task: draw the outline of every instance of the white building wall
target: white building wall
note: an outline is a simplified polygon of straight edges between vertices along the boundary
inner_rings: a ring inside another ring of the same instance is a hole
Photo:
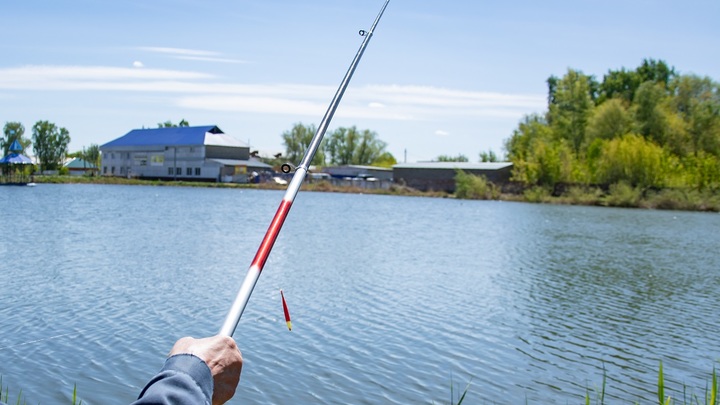
[[[140,147],[124,147],[120,149],[105,149],[102,155],[101,174],[109,176],[132,177],[171,178],[190,180],[218,180],[220,169],[217,164],[213,164],[204,160],[205,146],[171,146],[167,147],[144,148]]]

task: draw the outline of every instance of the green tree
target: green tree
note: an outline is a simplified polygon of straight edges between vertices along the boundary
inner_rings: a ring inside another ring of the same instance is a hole
[[[87,162],[94,165],[99,168],[100,166],[100,159],[101,155],[100,152],[99,145],[95,144],[91,144],[89,147],[83,150],[82,159]]]
[[[32,137],[33,145],[33,149],[41,166],[42,170],[56,170],[60,168],[62,162],[68,151],[68,146],[70,142],[70,136],[67,129],[58,127],[55,124],[48,121],[38,121],[33,127],[33,133]]]
[[[294,164],[299,164],[306,152],[316,132],[316,127],[312,124],[307,126],[300,123],[296,123],[291,130],[284,132],[282,136],[286,151],[285,156],[288,161]],[[319,147],[311,163],[312,165],[325,165],[325,156],[321,147]]]
[[[0,140],[0,147],[2,148],[3,156],[6,156],[9,152],[9,148],[16,139],[20,144],[22,148],[21,154],[26,154],[26,149],[30,146],[32,142],[24,136],[25,130],[24,126],[18,122],[6,122],[3,129],[3,136]]]
[[[664,106],[666,103],[667,94],[662,85],[651,81],[646,81],[639,86],[636,92],[634,100],[634,108],[637,131],[646,138],[654,141],[660,144],[664,144],[667,138],[667,112]]]
[[[550,106],[548,118],[556,135],[569,141],[575,154],[579,156],[582,146],[585,141],[585,133],[588,120],[591,115],[594,104],[592,90],[594,79],[575,70],[569,69],[567,73],[557,84],[554,96],[555,100]]]
[[[505,143],[505,148],[508,154],[508,158],[514,162],[518,160],[526,159],[531,151],[531,146],[538,140],[546,142],[550,142],[553,137],[552,131],[544,117],[537,114],[531,114],[524,117],[509,139]]]
[[[600,86],[600,94],[598,98],[598,104],[602,104],[608,100],[615,98],[622,98],[628,102],[632,102],[636,90],[640,83],[640,78],[636,71],[628,71],[623,68],[619,70],[611,70],[604,76],[603,81]]]
[[[673,108],[682,117],[687,129],[692,151],[696,156],[701,150],[720,157],[720,86],[709,78],[692,75],[684,75],[679,77],[671,83],[671,90],[674,95],[672,103]]]
[[[182,119],[176,124],[172,122],[173,121],[168,120],[162,123],[158,123],[158,128],[182,127],[188,127],[189,125],[188,121],[184,120],[186,119]]]
[[[587,124],[586,135],[588,144],[592,142],[596,139],[612,139],[626,134],[632,130],[632,118],[630,113],[626,108],[623,100],[619,98],[615,98],[607,101],[595,108]]]
[[[662,89],[667,90],[670,82],[676,75],[674,68],[669,67],[664,61],[658,61],[651,59],[644,59],[641,65],[633,71],[629,71],[624,68],[617,70],[611,70],[604,76],[603,81],[600,85],[599,96],[597,100],[598,105],[613,98],[621,98],[629,102],[633,102],[637,90],[643,83],[648,82],[660,85]]]
[[[368,130],[359,131],[355,126],[348,128],[342,126],[331,133],[325,146],[325,151],[330,163],[337,165],[370,165],[386,153],[385,149],[387,145],[384,141],[380,140],[375,132]]]
[[[389,152],[386,151],[377,157],[370,165],[381,167],[392,168],[397,162],[396,158]]]
[[[674,68],[667,65],[667,63],[661,60],[648,59],[644,59],[641,65],[635,70],[639,78],[639,84],[649,81],[660,84],[666,89],[668,89],[671,82],[677,75]]]
[[[597,182],[601,184],[612,184],[627,181],[631,186],[648,187],[660,187],[664,186],[667,171],[666,156],[662,148],[638,135],[629,134],[620,138],[616,138],[605,143],[602,150],[597,173]]]
[[[469,162],[469,159],[463,154],[459,154],[455,156],[443,155],[441,155],[436,158],[436,161],[441,162]]]
[[[493,150],[489,150],[486,152],[480,152],[479,156],[480,160],[480,162],[497,162],[499,161],[498,157]]]

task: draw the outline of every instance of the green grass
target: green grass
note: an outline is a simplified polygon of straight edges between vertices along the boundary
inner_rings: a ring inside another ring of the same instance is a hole
[[[693,392],[688,395],[688,388],[684,383],[682,387],[682,398],[674,398],[670,395],[667,395],[663,365],[660,361],[658,372],[656,393],[657,397],[656,403],[660,405],[720,405],[720,398],[718,398],[718,393],[720,389],[718,382],[716,369],[714,367],[710,378],[711,386],[705,388],[705,392],[699,396]],[[607,385],[607,380],[605,371],[603,371],[603,381],[594,403],[598,405],[606,405],[605,396]],[[594,404],[591,401],[591,390],[587,389],[585,397],[585,404],[588,405]],[[641,402],[637,401],[633,405],[641,405]]]
[[[687,392],[688,387],[683,383],[682,390],[682,399],[667,395],[663,365],[660,361],[658,372],[657,383],[657,404],[662,405],[720,405],[720,385],[718,381],[717,372],[714,366],[710,378],[710,387],[706,386],[704,392],[699,395]],[[603,377],[600,387],[595,389],[587,388],[584,398],[585,405],[610,405],[606,402],[607,382],[607,374],[603,366]],[[2,377],[0,374],[0,401],[10,405],[27,405],[27,400],[23,398],[23,390],[19,390],[17,395],[11,395],[8,387],[3,385]],[[462,391],[456,391],[455,385],[451,376],[449,405],[462,405],[470,392],[471,382],[469,382]],[[77,391],[77,384],[75,384],[72,391],[71,405],[82,405],[82,400],[78,400]],[[632,405],[642,405],[641,401],[635,401]],[[506,403],[500,398],[498,403]]]
[[[27,405],[27,399],[23,398],[23,393],[22,389],[19,390],[17,396],[14,395],[11,397],[9,387],[3,385],[2,375],[0,375],[0,402],[10,405]],[[82,400],[78,400],[77,391],[77,384],[74,384],[72,396],[71,401],[71,405],[81,405],[83,404]],[[10,398],[15,398],[13,403]]]

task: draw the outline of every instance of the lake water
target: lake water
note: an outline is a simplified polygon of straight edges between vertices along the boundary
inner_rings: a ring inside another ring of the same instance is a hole
[[[654,402],[659,361],[663,363],[668,393],[680,398],[682,387],[701,396],[720,357],[720,327],[717,312],[720,289],[720,215],[712,214],[367,195],[300,192],[235,334],[246,361],[234,404],[448,404],[452,383],[456,395],[470,383],[466,404],[578,404],[607,377],[606,403]],[[200,337],[217,333],[284,192],[278,191],[133,186],[40,184],[36,187],[0,187],[0,374],[11,395],[21,389],[29,404],[69,404],[74,383],[85,405],[119,405],[130,403],[160,366],[176,338],[188,335]],[[294,324],[291,332],[285,327],[279,290],[285,293]]]

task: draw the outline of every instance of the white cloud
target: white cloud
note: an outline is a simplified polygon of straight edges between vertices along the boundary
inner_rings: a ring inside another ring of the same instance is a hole
[[[435,135],[443,137],[445,137],[449,136],[449,132],[442,130],[436,130],[435,133]]]
[[[178,56],[203,56],[207,57],[218,56],[221,54],[220,53],[212,51],[199,50],[179,48],[165,47],[139,47],[136,49],[149,52],[166,54]]]
[[[143,68],[144,66],[144,64],[140,61],[134,61],[133,63],[133,67],[138,68]]]
[[[58,91],[94,91],[141,92],[153,96],[174,95],[174,103],[181,107],[207,111],[227,111],[275,114],[320,115],[325,111],[335,91],[335,86],[327,86],[296,84],[247,84],[232,82],[222,82],[218,76],[196,71],[138,68],[143,63],[134,62],[135,69],[101,66],[28,66],[0,69],[0,89]],[[523,115],[542,110],[545,106],[545,96],[471,91],[422,86],[373,85],[356,88],[351,84],[336,114],[343,117],[414,121],[445,120],[483,117],[520,119]],[[187,53],[204,51],[183,50]],[[438,135],[447,136],[439,131]]]
[[[221,53],[213,51],[165,47],[140,47],[136,49],[154,53],[164,54],[176,59],[203,61],[221,63],[228,63],[241,64],[248,63],[247,61],[223,57]]]

